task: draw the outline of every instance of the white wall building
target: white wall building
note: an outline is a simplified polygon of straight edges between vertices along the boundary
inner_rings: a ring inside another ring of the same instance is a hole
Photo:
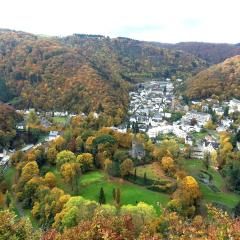
[[[240,100],[235,99],[231,99],[233,100],[230,100],[229,105],[229,113],[238,112],[240,112]]]

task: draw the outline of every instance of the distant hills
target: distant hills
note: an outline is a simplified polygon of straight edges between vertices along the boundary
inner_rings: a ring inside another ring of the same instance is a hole
[[[128,102],[128,91],[132,84],[146,79],[176,76],[185,78],[202,70],[207,66],[205,61],[189,53],[179,50],[165,49],[155,46],[150,43],[124,38],[120,38],[112,39],[98,35],[87,35],[77,34],[63,38],[39,36],[22,32],[7,30],[0,30],[0,91],[5,93],[0,100],[10,102],[15,106],[20,108],[33,107],[44,110],[64,110],[89,112],[98,109],[100,103],[108,115],[116,116],[118,112],[125,112]]]
[[[180,77],[184,79],[190,78],[187,83],[188,95],[192,97],[197,96],[197,91],[203,87],[207,76],[212,85],[205,91],[203,89],[199,96],[208,96],[214,86],[214,92],[218,93],[229,86],[225,79],[229,82],[227,74],[215,78],[218,67],[211,68],[205,72],[200,72],[209,66],[226,58],[240,53],[239,45],[202,43],[189,43],[167,44],[139,41],[123,37],[113,39],[99,35],[76,34],[62,38],[56,37],[39,36],[23,32],[0,29],[0,101],[9,102],[16,107],[21,108],[33,107],[41,110],[66,110],[78,112],[82,111],[87,113],[98,109],[100,105],[106,114],[120,118],[124,115],[129,101],[128,92],[134,83],[154,78],[158,79],[170,77]],[[233,80],[229,93],[233,92],[238,81]],[[214,70],[215,75],[209,74]],[[221,82],[215,79],[222,79]]]
[[[214,95],[220,96],[218,97],[224,99],[235,97],[240,99],[240,55],[237,55],[224,61],[224,62],[220,63],[200,72],[196,75],[188,79],[186,83],[187,88],[186,91],[187,95],[191,98],[204,98]]]
[[[240,55],[240,43],[236,44],[232,44],[220,43],[218,44],[214,43],[192,42],[182,42],[180,43],[175,44],[153,43],[153,44],[157,46],[170,49],[181,50],[192,54],[202,59],[203,59],[210,65],[216,64],[221,62],[228,58],[236,55]]]

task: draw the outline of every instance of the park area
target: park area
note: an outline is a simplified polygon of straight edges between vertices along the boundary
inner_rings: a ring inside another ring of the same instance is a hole
[[[147,189],[143,186],[140,186],[118,178],[110,178],[105,172],[101,171],[93,171],[83,174],[78,180],[78,194],[74,193],[69,185],[64,183],[58,170],[54,166],[48,170],[55,174],[57,181],[57,187],[63,189],[66,193],[70,193],[72,195],[80,195],[87,199],[94,200],[98,202],[99,194],[101,187],[103,188],[105,195],[106,199],[106,203],[114,204],[113,193],[113,189],[120,188],[121,198],[121,205],[130,204],[136,205],[140,202],[144,202],[154,206],[159,215],[161,211],[160,205],[165,206],[168,202],[170,198],[168,194],[156,192]]]
[[[135,205],[140,202],[144,202],[154,206],[158,214],[162,213],[161,212],[160,205],[165,206],[169,200],[169,195],[162,193],[154,192],[147,189],[143,187],[130,183],[124,180],[116,179],[109,179],[103,172],[96,171],[90,172],[82,176],[79,182],[80,184],[80,195],[88,199],[98,201],[98,197],[101,186],[104,190],[106,198],[106,202],[110,204],[114,204],[113,195],[113,189],[119,188],[121,193],[121,204],[131,204]]]
[[[208,170],[205,169],[201,160],[185,160],[183,163],[183,168],[198,181],[200,188],[201,191],[203,195],[203,199],[208,202],[210,202],[221,205],[222,206],[229,210],[231,210],[236,206],[239,201],[239,195],[233,193],[228,191],[225,185],[225,182],[223,178],[218,171],[211,167],[210,166]],[[202,176],[207,176],[211,176],[212,179],[210,184],[206,182],[202,181]]]

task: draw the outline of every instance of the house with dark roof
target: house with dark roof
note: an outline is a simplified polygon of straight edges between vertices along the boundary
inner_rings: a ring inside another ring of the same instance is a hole
[[[142,160],[145,156],[146,152],[145,154],[145,150],[143,144],[139,142],[136,138],[137,137],[133,137],[132,144],[132,149],[131,154],[132,158],[136,158],[140,160]]]

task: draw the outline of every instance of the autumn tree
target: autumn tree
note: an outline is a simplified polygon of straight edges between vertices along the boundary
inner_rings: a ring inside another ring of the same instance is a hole
[[[82,153],[84,150],[84,143],[81,137],[82,136],[78,136],[76,139],[76,149],[77,153]]]
[[[125,148],[130,148],[132,143],[132,135],[129,133],[122,133],[115,131],[114,134],[115,137],[119,146]]]
[[[40,240],[42,235],[40,230],[38,230],[34,229],[29,219],[25,218],[17,218],[14,213],[13,213],[8,210],[4,211],[0,211],[0,239],[3,240],[8,240],[12,239],[21,240]]]
[[[47,172],[45,175],[44,179],[49,188],[52,188],[56,186],[56,179],[55,175],[51,172]]]
[[[130,159],[125,159],[120,166],[120,173],[122,177],[128,176],[131,172],[132,171],[134,166],[132,160]]]
[[[106,159],[104,162],[104,169],[107,174],[111,176],[115,175],[114,174],[114,170],[113,161],[109,159]]]
[[[161,161],[162,166],[164,171],[168,174],[169,174],[173,173],[174,167],[175,167],[173,159],[169,156],[164,156]]]
[[[49,163],[54,164],[56,163],[57,153],[58,153],[55,147],[50,147],[47,151],[47,160]]]
[[[211,158],[211,162],[213,166],[218,167],[218,163],[217,158],[218,160],[218,154],[216,150],[214,148],[213,152],[212,150],[210,156]]]
[[[220,143],[219,154],[219,158],[220,162],[219,163],[220,167],[222,167],[226,164],[228,156],[231,152],[233,148],[233,147],[230,141],[230,137],[229,133],[225,132],[222,132],[219,134],[220,138]]]
[[[77,197],[71,197],[65,205],[61,212],[57,213],[54,219],[55,221],[53,226],[59,229],[67,228],[75,226],[81,221],[84,220],[88,220],[93,218],[94,214],[95,211],[98,206],[97,202],[85,199],[84,198],[80,196],[75,196]]]
[[[16,126],[17,122],[21,120],[23,118],[18,114],[17,114],[15,110],[11,107],[5,104],[1,104],[0,102],[0,145],[6,147],[8,147],[10,143],[10,142],[16,135]]]
[[[93,141],[95,138],[96,137],[91,136],[87,138],[85,145],[86,150],[90,152],[93,150],[93,145],[92,147]]]
[[[81,153],[83,154],[78,155],[76,160],[80,165],[81,168],[83,172],[89,171],[89,170],[93,169],[93,155],[89,153]]]
[[[72,189],[73,192],[74,186],[74,185],[76,181],[79,171],[79,164],[75,163],[64,163],[61,167],[60,171],[63,178],[66,183],[70,184],[70,185]]]
[[[204,128],[211,130],[215,130],[216,129],[216,125],[214,124],[212,120],[209,120],[209,122],[208,120],[204,126]]]
[[[64,231],[56,236],[56,240],[62,240],[60,239],[69,240],[76,240],[83,239],[81,240],[98,239],[120,239],[135,240],[135,229],[130,216],[111,216],[105,217],[101,215],[97,215],[97,216],[89,220],[84,220],[78,223],[78,225],[72,228],[65,228]],[[98,225],[97,230],[95,229]],[[104,231],[101,230],[104,229]],[[104,206],[106,205],[101,205]]]
[[[180,151],[179,146],[179,144],[173,139],[171,139],[169,140],[166,139],[162,141],[159,147],[155,147],[153,151],[153,155],[155,159],[160,161],[164,156],[167,156],[172,155],[174,157],[178,157]]]
[[[142,202],[139,202],[136,206],[132,205],[125,205],[121,207],[120,214],[123,215],[131,215],[133,220],[133,222],[138,231],[140,231],[142,227],[146,224],[148,224],[155,219],[156,215],[156,212],[153,206],[147,204]]]
[[[30,161],[32,162],[29,162],[23,167],[21,176],[21,180],[22,182],[26,182],[30,180],[32,177],[40,175],[39,174],[39,169],[37,163],[34,161]]]
[[[75,163],[76,161],[76,157],[73,152],[66,150],[64,150],[60,152],[57,155],[56,162],[58,166],[60,166],[66,163]]]
[[[67,145],[67,143],[65,139],[61,136],[58,137],[54,140],[53,145],[56,149],[58,151],[62,151],[66,149]]]
[[[191,176],[187,176],[179,180],[178,186],[177,190],[173,193],[173,200],[171,200],[168,204],[169,208],[179,212],[182,214],[191,216],[195,214],[197,201],[200,199],[201,195],[200,189],[198,184],[196,180]]]
[[[10,160],[12,165],[15,166],[20,162],[23,161],[24,157],[24,153],[21,151],[17,151],[13,153]]]

